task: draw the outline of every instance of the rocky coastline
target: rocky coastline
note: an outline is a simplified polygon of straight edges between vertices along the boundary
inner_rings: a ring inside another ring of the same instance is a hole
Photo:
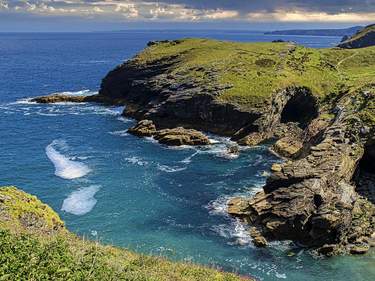
[[[278,77],[271,86],[273,90],[264,95],[252,93],[250,97],[236,96],[227,97],[229,93],[242,91],[243,84],[227,83],[226,76],[234,61],[227,61],[223,68],[218,67],[220,60],[214,58],[207,64],[192,59],[198,54],[205,54],[205,44],[212,50],[223,45],[236,54],[254,46],[204,40],[198,41],[178,40],[176,41],[151,42],[145,51],[111,71],[103,80],[98,95],[69,101],[91,101],[126,105],[123,115],[137,119],[139,123],[128,131],[139,137],[152,136],[160,142],[169,145],[208,145],[210,140],[199,131],[210,132],[229,137],[240,145],[254,146],[268,140],[276,141],[271,149],[286,160],[281,164],[274,165],[263,189],[252,198],[234,198],[228,204],[228,213],[240,219],[251,226],[250,233],[255,245],[263,247],[273,240],[291,240],[325,255],[350,254],[363,254],[375,245],[375,172],[373,166],[375,159],[375,84],[371,83],[373,76],[366,80],[354,80],[351,75],[353,66],[348,64],[355,54],[334,49],[319,51],[299,47],[289,43],[269,43],[263,46],[267,51],[273,50],[276,54],[255,54],[252,48],[247,54],[254,62],[247,70],[251,75],[274,75]],[[375,59],[374,47],[355,55]],[[35,102],[49,102],[64,101],[65,97],[41,98]],[[318,76],[317,81],[305,81],[305,74]],[[246,79],[247,86],[255,87],[258,82]],[[234,69],[233,81],[242,74]],[[236,56],[236,67],[240,67],[244,60],[238,62]],[[275,56],[284,56],[280,62],[276,61]],[[296,79],[296,82],[285,85],[290,79]],[[317,94],[317,88],[323,89],[323,94]]]

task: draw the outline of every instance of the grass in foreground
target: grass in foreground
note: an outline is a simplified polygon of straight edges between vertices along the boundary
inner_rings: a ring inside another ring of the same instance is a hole
[[[93,241],[85,241],[66,230],[57,214],[51,209],[36,198],[13,187],[0,187],[0,280],[108,280],[184,280],[226,280],[230,281],[250,279],[233,274],[219,271],[201,266],[186,263],[172,262],[162,258],[137,254],[127,250],[109,246],[105,246]]]

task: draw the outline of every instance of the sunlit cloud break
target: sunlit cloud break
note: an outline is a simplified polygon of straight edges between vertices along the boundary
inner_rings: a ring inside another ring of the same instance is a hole
[[[65,17],[74,16],[85,18],[95,18],[125,21],[220,21],[231,20],[253,22],[352,22],[360,22],[373,21],[375,17],[375,0],[354,1],[350,0],[338,1],[308,1],[284,0],[272,1],[268,0],[258,1],[245,1],[241,0],[225,1],[204,0],[200,1],[166,0],[162,1],[144,0],[138,1],[132,0],[34,0],[0,0],[0,12],[38,15],[43,17],[52,15]]]
[[[58,15],[67,16],[71,15],[80,16],[95,16],[112,18],[120,18],[130,20],[166,20],[187,21],[214,20],[218,19],[222,20],[235,18],[239,16],[238,12],[233,10],[213,9],[200,9],[190,8],[181,4],[171,4],[160,2],[124,1],[83,1],[77,0],[65,1],[43,0],[0,0],[0,9],[15,12],[25,12],[43,15]]]

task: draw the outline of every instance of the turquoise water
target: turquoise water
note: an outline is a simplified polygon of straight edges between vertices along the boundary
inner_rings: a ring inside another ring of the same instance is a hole
[[[166,256],[172,259],[196,262],[256,277],[262,280],[373,280],[375,276],[373,255],[357,257],[317,258],[287,242],[276,242],[266,249],[254,248],[246,234],[246,227],[225,215],[225,206],[229,196],[253,194],[262,186],[272,163],[279,161],[264,146],[243,150],[240,157],[234,159],[225,153],[229,140],[215,136],[209,136],[217,143],[211,147],[186,147],[175,149],[159,145],[151,139],[139,139],[127,134],[125,130],[135,122],[120,116],[122,108],[85,104],[36,105],[27,101],[28,97],[66,91],[70,94],[92,94],[98,90],[101,78],[113,67],[143,48],[147,41],[157,39],[198,36],[243,41],[269,41],[277,38],[258,33],[212,32],[205,31],[183,32],[166,31],[161,33],[153,32],[94,33],[86,34],[0,34],[0,147],[0,185],[16,185],[27,191],[36,195],[55,209],[66,222],[69,229],[83,236],[150,254]],[[339,39],[335,37],[299,37],[288,38],[313,47],[333,46]]]

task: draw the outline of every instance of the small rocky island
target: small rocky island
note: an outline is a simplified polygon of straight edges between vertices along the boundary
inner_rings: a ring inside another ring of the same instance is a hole
[[[326,49],[311,49],[288,42],[260,43],[239,43],[200,39],[186,39],[171,41],[149,42],[148,47],[133,58],[112,70],[103,80],[99,94],[86,101],[92,101],[126,105],[124,115],[137,119],[139,123],[129,131],[138,136],[153,136],[162,143],[173,145],[193,144],[198,145],[209,144],[208,138],[198,131],[210,132],[229,137],[240,145],[253,146],[268,140],[274,140],[273,151],[286,160],[282,164],[272,165],[272,173],[262,191],[251,198],[234,198],[228,204],[228,212],[248,224],[255,245],[262,246],[273,240],[291,240],[325,255],[332,255],[349,253],[360,254],[367,252],[375,242],[375,47],[355,49],[336,48]],[[46,96],[34,100],[38,102],[52,102]],[[351,41],[363,40],[357,33]],[[59,97],[54,97],[54,102],[59,101]]]

